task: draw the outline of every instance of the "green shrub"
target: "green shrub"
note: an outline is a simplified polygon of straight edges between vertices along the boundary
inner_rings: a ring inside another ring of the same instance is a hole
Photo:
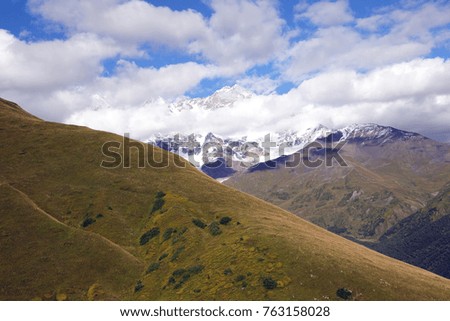
[[[183,275],[186,271],[185,269],[181,268],[176,270],[171,274],[174,276],[174,277]]]
[[[96,218],[103,218],[104,216],[104,215],[100,213],[96,215]]]
[[[147,274],[152,272],[158,270],[160,266],[160,263],[154,263],[150,264],[146,271]]]
[[[240,282],[244,280],[245,280],[246,277],[243,275],[238,275],[237,277],[236,275],[235,282]]]
[[[225,274],[223,275],[231,275],[232,274],[232,270],[230,268],[226,268],[228,269],[225,269],[223,273]]]
[[[346,288],[339,288],[336,293],[336,295],[344,300],[350,300],[352,297],[352,291]]]
[[[172,235],[176,230],[172,228],[168,228],[164,231],[163,236],[163,242],[169,240]]]
[[[96,222],[96,220],[92,218],[88,217],[89,218],[84,219],[82,223],[81,222],[81,227],[85,228],[91,225]]]
[[[222,225],[226,225],[233,220],[231,219],[233,218],[231,218],[227,216],[223,217],[222,217],[219,222]]]
[[[212,222],[209,226],[209,231],[211,235],[216,236],[222,233],[222,232],[218,223],[216,222]]]
[[[142,235],[140,239],[140,245],[144,245],[150,241],[153,238],[159,235],[160,233],[160,229],[157,227],[155,227],[153,228]]]
[[[196,266],[192,266],[188,268],[188,272],[193,274],[197,274],[202,272],[204,270],[204,266],[202,265],[194,265]]]
[[[165,202],[166,201],[162,198],[157,198],[154,202],[151,212],[152,213],[156,212],[156,211],[161,209],[163,206]]]
[[[162,198],[167,195],[165,194],[167,193],[161,192],[163,191],[158,191],[155,196],[155,198]]]
[[[207,225],[201,220],[196,218],[192,220],[192,223],[198,227],[202,229],[204,229]]]
[[[159,257],[159,261],[161,261],[168,256],[168,253],[164,253]]]
[[[269,290],[275,289],[277,286],[277,282],[270,277],[267,277],[263,279],[263,284],[264,288],[265,288]]]
[[[144,286],[141,280],[138,280],[135,286],[134,291],[135,293],[141,291],[144,287]]]
[[[173,237],[172,241],[172,244],[176,244],[178,242],[183,239],[183,235],[188,229],[189,228],[185,227],[180,231],[178,232],[174,231],[174,233],[178,233]]]
[[[173,254],[171,258],[171,262],[176,261],[181,253],[183,252],[185,248],[184,247],[180,247],[176,249]]]

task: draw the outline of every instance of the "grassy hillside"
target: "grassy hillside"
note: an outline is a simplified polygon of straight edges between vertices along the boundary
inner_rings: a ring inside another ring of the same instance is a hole
[[[101,146],[108,141],[122,141],[122,137],[81,127],[44,122],[27,114],[15,104],[1,100],[0,105],[0,216],[0,278],[1,282],[0,299],[70,299],[207,300],[288,300],[339,299],[336,294],[338,289],[346,288],[352,291],[351,300],[450,300],[450,281],[441,277],[374,252],[324,230],[266,202],[217,183],[188,164],[183,169],[172,165],[166,168],[136,168],[136,149],[132,154],[132,168],[105,169],[99,166],[102,160]],[[168,158],[171,164],[184,161],[157,148],[148,146],[156,156]]]

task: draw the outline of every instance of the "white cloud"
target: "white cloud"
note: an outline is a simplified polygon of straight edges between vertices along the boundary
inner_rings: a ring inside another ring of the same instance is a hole
[[[261,94],[265,95],[269,94],[274,93],[279,84],[279,81],[273,79],[267,76],[252,76],[244,78],[238,79],[236,83],[242,87],[247,89],[257,94]]]
[[[316,2],[310,5],[305,5],[303,2],[296,6],[297,11],[296,18],[299,19],[307,19],[317,26],[325,27],[330,26],[345,24],[353,21],[353,17],[348,4],[348,0],[339,0],[334,2],[326,1],[322,1]]]
[[[214,132],[224,135],[261,135],[268,131],[291,129],[301,130],[319,123],[339,127],[354,122],[378,122],[441,137],[447,132],[450,119],[449,62],[441,59],[423,59],[431,50],[449,41],[450,5],[444,1],[425,2],[411,6],[398,6],[392,10],[381,10],[375,15],[360,19],[354,18],[347,1],[301,2],[296,8],[297,19],[306,19],[316,27],[303,33],[281,19],[276,0],[210,0],[211,16],[205,16],[193,10],[178,11],[137,0],[29,0],[30,9],[52,23],[62,26],[67,38],[42,41],[23,41],[5,30],[0,30],[0,91],[5,98],[16,100],[36,114],[47,119],[82,124],[119,133],[132,132],[136,137],[145,138],[155,132]],[[223,109],[214,113],[195,111],[168,117],[166,105],[159,97],[170,100],[195,89],[204,79],[229,78],[261,95],[239,104],[232,109]],[[162,55],[175,53],[174,60],[160,67],[142,66],[137,58],[145,58],[149,64],[155,53]],[[283,95],[272,94],[276,86],[285,81],[293,81],[298,87]],[[103,61],[111,58],[118,62],[108,75],[103,74]],[[182,62],[177,62],[177,53],[184,57]]]
[[[114,106],[135,106],[141,104],[148,99],[154,97],[158,97],[169,98],[183,95],[187,91],[193,89],[201,80],[215,75],[216,68],[191,62],[180,64],[164,66],[158,69],[149,67],[145,68],[139,67],[133,63],[125,61],[119,61],[119,66],[117,75],[110,77],[103,77],[98,79],[90,90],[93,93],[99,92]]]
[[[105,39],[100,39],[96,36],[91,34],[77,34],[66,40],[45,41],[29,43],[16,38],[6,30],[0,29],[0,89],[32,91],[60,88],[88,82],[103,70],[101,60],[115,55],[118,51],[117,47],[112,42]]]
[[[110,130],[109,126],[104,128],[105,121],[113,119],[113,115],[118,115],[123,113],[127,115],[116,120],[111,130],[123,128],[117,124],[121,121],[127,122],[127,117],[141,117],[136,114],[146,101],[157,101],[158,97],[169,99],[181,96],[186,92],[196,87],[202,79],[215,76],[216,68],[190,62],[182,64],[170,65],[159,68],[143,68],[126,61],[120,61],[116,75],[108,77],[97,77],[84,85],[74,86],[42,92],[34,92],[28,91],[24,94],[19,91],[9,91],[10,97],[19,96],[19,102],[25,106],[30,106],[29,111],[47,119],[61,121],[69,119],[74,123],[78,123],[74,119],[81,119],[79,115],[84,114],[98,117],[98,126],[94,125],[97,120],[91,119],[88,123],[94,128]],[[111,117],[104,117],[95,111],[108,106],[108,113],[116,110]],[[158,117],[158,110],[151,113],[152,117]]]
[[[206,38],[202,38],[190,44],[189,49],[192,53],[198,53],[215,62],[220,65],[230,65],[235,69],[235,73],[239,73],[253,65],[265,63],[281,54],[288,44],[288,39],[283,34],[283,28],[286,22],[280,18],[276,9],[273,1],[220,0],[212,0],[211,5],[214,12],[209,22],[209,28]]]
[[[304,82],[296,89],[305,101],[317,104],[324,104],[332,106],[338,106],[344,104],[382,102],[395,101],[399,99],[407,99],[411,97],[419,98],[430,95],[438,95],[450,93],[450,89],[448,85],[450,82],[450,61],[445,61],[439,57],[434,59],[418,59],[405,63],[401,63],[377,69],[365,74],[358,73],[350,70],[340,71],[325,73]]]
[[[176,47],[185,47],[191,40],[200,38],[206,31],[206,24],[201,14],[192,10],[174,11],[167,7],[157,7],[145,1],[98,0],[94,1],[88,0],[30,0],[29,5],[33,12],[40,14],[45,18],[65,26],[72,32],[92,32],[102,36],[111,37],[122,43],[131,43],[138,44],[142,42],[156,43]]]
[[[320,24],[318,29],[312,36],[293,44],[288,54],[289,58],[284,67],[284,75],[286,79],[299,83],[314,73],[339,69],[344,69],[369,70],[382,66],[409,60],[427,55],[436,45],[450,39],[447,26],[450,22],[450,5],[438,2],[435,3],[426,3],[417,7],[397,9],[376,15],[356,20],[356,28],[351,25],[342,26],[342,22],[336,25]],[[337,2],[330,5],[336,5],[345,6],[346,2]],[[323,1],[310,6],[307,10],[316,5],[324,5]]]
[[[276,57],[288,44],[288,39],[283,34],[284,21],[279,17],[274,1],[260,0],[212,0],[210,4],[213,12],[209,20],[193,10],[176,11],[166,7],[158,7],[144,1],[138,0],[125,1],[121,0],[103,0],[99,1],[81,0],[30,0],[29,5],[32,11],[49,20],[64,25],[71,33],[88,32],[113,39],[125,48],[131,45],[138,47],[145,43],[155,46],[163,45],[185,51],[191,54],[200,56],[208,61],[221,66],[225,75],[236,75],[243,72],[248,68],[256,64],[263,64]]]
[[[304,82],[297,88],[284,95],[260,95],[238,103],[232,108],[225,108],[213,111],[193,110],[172,114],[168,113],[167,105],[161,101],[153,102],[145,106],[127,109],[108,108],[97,111],[84,111],[76,114],[69,121],[120,133],[131,132],[134,137],[145,139],[155,133],[171,133],[180,132],[186,134],[194,133],[205,134],[211,131],[219,135],[236,137],[247,136],[255,138],[270,132],[286,130],[295,130],[302,131],[319,123],[332,127],[341,127],[354,123],[374,122],[403,129],[415,131],[440,139],[447,139],[450,116],[450,89],[447,85],[450,81],[450,62],[439,58],[433,59],[420,59],[380,68],[368,73],[359,73],[349,70],[345,71],[325,73]]]

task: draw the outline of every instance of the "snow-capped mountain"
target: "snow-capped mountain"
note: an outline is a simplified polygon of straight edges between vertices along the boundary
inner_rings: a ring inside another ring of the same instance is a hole
[[[255,140],[249,140],[245,137],[234,138],[226,137],[220,137],[214,133],[191,135],[159,136],[149,140],[149,142],[179,155],[187,159],[196,166],[211,175],[213,171],[205,169],[213,167],[221,168],[221,174],[214,178],[220,178],[222,174],[230,175],[237,171],[284,156],[292,155],[312,142],[331,143],[338,143],[344,141],[366,145],[382,145],[397,140],[427,139],[419,134],[399,130],[395,128],[368,123],[370,124],[355,124],[339,129],[331,129],[321,125],[311,128],[302,133],[290,130],[266,135]],[[234,168],[233,172],[222,170],[226,161],[229,168]]]
[[[294,129],[269,133],[263,137],[251,138],[245,137],[222,137],[213,132],[201,133],[158,134],[148,138],[148,142],[175,153],[188,160],[197,167],[211,175],[210,171],[206,167],[223,168],[225,163],[228,168],[232,167],[233,171],[220,170],[221,175],[229,175],[236,171],[240,171],[251,166],[293,154],[312,142],[320,142],[324,143],[345,141],[363,144],[376,145],[384,144],[390,141],[401,139],[411,139],[423,136],[389,127],[369,123],[367,124],[355,124],[338,129],[331,129],[321,125],[302,131]],[[240,103],[255,96],[252,92],[237,85],[224,87],[206,98],[184,98],[167,105],[170,114],[193,110],[213,112],[222,108],[232,108],[236,103]],[[200,123],[199,128],[203,127]]]
[[[382,126],[371,123],[366,124],[355,124],[345,127],[340,130],[334,131],[337,133],[342,133],[342,140],[361,140],[364,144],[364,140],[372,141],[372,143],[376,141],[377,143],[381,144],[397,139],[405,140],[412,139],[423,139],[424,137],[416,133],[409,132],[400,130],[389,126]]]
[[[238,85],[231,86],[233,87],[227,86],[222,88],[211,95],[205,98],[182,98],[182,99],[172,103],[169,106],[170,111],[174,112],[178,111],[195,109],[212,110],[227,107],[232,107],[236,102],[251,98],[254,94],[250,91]]]

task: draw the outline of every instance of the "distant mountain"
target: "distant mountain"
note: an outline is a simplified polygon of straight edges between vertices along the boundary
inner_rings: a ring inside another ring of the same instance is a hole
[[[343,236],[360,240],[377,240],[391,227],[423,207],[430,200],[432,193],[438,191],[446,182],[450,181],[450,149],[449,145],[434,141],[418,134],[373,124],[351,125],[342,129],[328,131],[322,128],[322,135],[316,137],[316,143],[323,145],[323,149],[314,151],[311,156],[324,159],[324,151],[332,151],[329,146],[343,145],[339,152],[348,166],[340,166],[335,160],[332,166],[308,167],[303,162],[292,168],[288,168],[285,164],[303,158],[297,154],[281,157],[252,167],[231,177],[225,184],[254,195],[288,210],[319,225]]]
[[[379,242],[366,244],[370,247],[382,253],[428,270],[448,278],[450,278],[450,182],[430,200],[425,207],[413,214],[402,220],[392,227],[380,237]]]
[[[262,137],[255,139],[247,139],[247,137],[233,138],[221,137],[213,133],[184,135],[156,135],[149,139],[150,143],[179,155],[189,160],[200,169],[205,169],[207,174],[214,178],[222,178],[229,177],[252,166],[261,167],[260,163],[270,163],[277,162],[277,158],[292,155],[309,144],[316,142],[327,143],[332,142],[337,143],[342,142],[378,145],[379,146],[395,141],[402,141],[426,140],[426,138],[418,134],[399,130],[394,128],[375,124],[355,124],[339,129],[330,129],[322,125],[308,129],[304,132],[289,130],[270,134],[270,141],[275,144],[270,149],[264,147],[269,137]],[[232,170],[224,172],[223,167],[216,161],[220,158],[230,159],[229,164]],[[208,150],[212,143],[220,148]],[[219,167],[216,172],[215,167]]]
[[[0,300],[295,300],[450,300],[450,280],[390,258],[326,231],[279,208],[219,183],[203,174],[178,156],[156,147],[144,144],[154,159],[151,166],[137,167],[143,155],[135,147],[128,158],[119,148],[120,159],[130,161],[130,167],[101,168],[101,162],[111,160],[100,152],[104,142],[123,142],[123,137],[82,127],[46,122],[30,115],[13,103],[0,99],[0,259]],[[168,165],[158,164],[157,160],[166,160]]]
[[[236,102],[245,100],[250,98],[254,96],[252,92],[238,85],[228,86],[222,88],[211,95],[205,98],[183,98],[177,101],[170,104],[169,109],[174,112],[185,110],[197,109],[208,110],[213,110],[228,107],[232,107]]]

